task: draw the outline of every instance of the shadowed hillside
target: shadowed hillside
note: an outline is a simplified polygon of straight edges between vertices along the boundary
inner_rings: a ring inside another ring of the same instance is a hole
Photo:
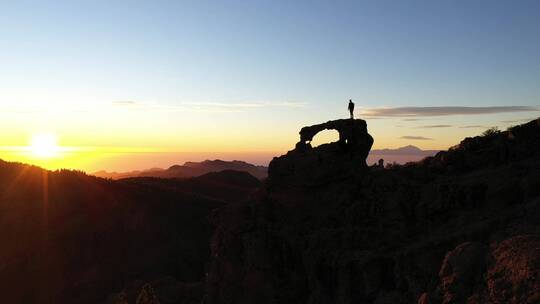
[[[257,189],[262,185],[261,181],[246,172],[227,170],[217,172],[212,172],[196,177],[184,179],[169,179],[150,177],[137,177],[122,179],[123,182],[158,191],[164,190],[175,191],[182,193],[196,193],[212,199],[216,199],[223,200],[227,202],[233,202],[245,200]]]
[[[247,173],[227,172],[182,181],[170,180],[141,180],[111,181],[71,171],[47,171],[37,167],[0,161],[0,242],[2,246],[0,253],[0,281],[3,303],[94,303],[106,301],[107,295],[138,282],[160,278],[167,278],[188,287],[188,293],[194,292],[199,299],[202,294],[201,282],[204,277],[204,265],[209,255],[209,242],[211,228],[206,218],[210,211],[228,202],[243,199],[259,185],[259,181]]]

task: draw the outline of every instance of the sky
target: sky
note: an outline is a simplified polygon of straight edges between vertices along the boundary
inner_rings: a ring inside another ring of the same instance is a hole
[[[540,1],[152,1],[22,1],[0,1],[0,131],[0,158],[37,164],[52,169],[63,167],[89,171],[143,169],[208,158],[241,159],[265,165],[270,159],[293,148],[302,126],[348,117],[347,102],[351,98],[356,104],[355,116],[367,120],[369,131],[375,139],[374,149],[395,148],[411,144],[424,149],[445,149],[456,144],[465,137],[477,135],[491,127],[504,128],[540,117]],[[53,137],[61,149],[52,155],[38,155],[32,143],[46,136]],[[317,136],[316,141],[330,141],[337,135],[330,132]]]

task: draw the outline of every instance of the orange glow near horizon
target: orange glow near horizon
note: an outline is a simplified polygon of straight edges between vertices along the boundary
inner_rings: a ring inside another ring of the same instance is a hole
[[[196,134],[186,133],[175,136],[168,134],[169,142],[164,144],[165,138],[157,138],[148,134],[141,134],[139,142],[134,141],[132,136],[119,137],[111,139],[111,133],[98,132],[91,137],[64,132],[60,137],[58,133],[31,132],[27,136],[26,145],[0,146],[0,159],[7,161],[15,161],[39,166],[49,170],[66,169],[82,170],[90,173],[102,170],[122,172],[136,170],[143,170],[156,167],[165,168],[188,161],[202,161],[208,159],[241,160],[258,165],[267,165],[273,157],[281,155],[294,148],[299,127],[293,126],[286,130],[278,130],[274,133],[266,130],[248,135],[248,129],[235,129],[237,133],[230,134],[227,138],[212,134],[206,130],[201,130]],[[423,149],[432,149],[443,148],[457,143],[452,136],[436,141],[411,142],[396,139],[393,130],[379,121],[373,121],[368,130],[376,140],[372,149],[397,148],[412,143]],[[337,132],[323,132],[314,139],[314,146],[337,140]],[[101,142],[107,144],[117,142],[122,145],[93,145]],[[18,134],[19,142],[25,142],[20,140],[23,134]]]
[[[242,160],[258,165],[265,165],[274,157],[283,153],[279,151],[237,151],[227,150],[219,152],[193,151],[183,151],[172,148],[160,147],[155,148],[147,147],[81,146],[64,146],[57,136],[50,133],[36,133],[29,138],[27,145],[15,146],[0,146],[0,159],[4,161],[20,162],[41,167],[49,170],[68,169],[80,170],[90,173],[102,170],[113,171],[123,171],[142,170],[155,167],[166,168],[176,164],[181,164],[187,161],[202,161],[207,159]]]
[[[317,123],[338,115],[325,115],[321,117],[303,117],[290,111],[296,120],[279,121],[284,117],[277,115],[265,116],[255,111],[252,118],[232,116],[228,113],[211,114],[166,112],[160,110],[146,116],[137,109],[102,108],[108,110],[99,115],[93,112],[61,112],[59,106],[56,111],[37,115],[0,113],[0,127],[11,131],[0,134],[0,159],[36,165],[50,170],[63,169],[76,169],[90,173],[102,170],[121,172],[159,167],[165,168],[188,161],[202,161],[207,159],[240,160],[259,165],[268,165],[273,157],[281,155],[294,148],[300,127]],[[498,126],[502,131],[512,123],[498,123],[507,120],[527,120],[532,114],[525,113],[518,116],[499,116],[495,115],[463,117],[429,117],[410,121],[398,118],[380,119],[367,119],[368,131],[375,140],[372,149],[397,148],[412,144],[424,150],[444,150],[459,143],[465,137],[478,135],[489,126]],[[314,139],[313,146],[337,140],[337,132],[328,131],[318,134]]]

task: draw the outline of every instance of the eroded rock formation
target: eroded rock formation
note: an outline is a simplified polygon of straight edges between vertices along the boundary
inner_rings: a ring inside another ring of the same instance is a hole
[[[320,124],[304,127],[300,130],[300,139],[295,148],[284,155],[273,159],[269,166],[269,181],[273,184],[296,186],[313,186],[347,178],[366,170],[366,160],[373,143],[373,139],[367,131],[367,125],[364,120],[356,119],[339,119]],[[339,134],[339,141],[326,144],[313,148],[310,143],[315,135],[324,130],[336,130]]]

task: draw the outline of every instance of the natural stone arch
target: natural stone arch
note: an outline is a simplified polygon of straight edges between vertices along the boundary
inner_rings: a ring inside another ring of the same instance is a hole
[[[300,130],[300,140],[294,149],[279,157],[274,158],[269,165],[269,184],[282,184],[292,186],[308,186],[325,185],[332,181],[350,177],[359,174],[363,174],[367,168],[366,159],[373,143],[373,138],[368,134],[366,121],[358,119],[342,119],[305,127]],[[338,132],[338,141],[325,144],[315,147],[311,147],[311,142],[318,133],[325,130],[334,130]]]
[[[367,126],[364,120],[336,120],[332,121],[329,121],[325,123],[304,127],[300,131],[300,141],[297,145],[297,148],[302,149],[311,147],[310,143],[318,133],[324,130],[336,130],[339,134],[339,138],[338,142],[342,145],[356,145],[358,142],[358,137],[367,132]]]

